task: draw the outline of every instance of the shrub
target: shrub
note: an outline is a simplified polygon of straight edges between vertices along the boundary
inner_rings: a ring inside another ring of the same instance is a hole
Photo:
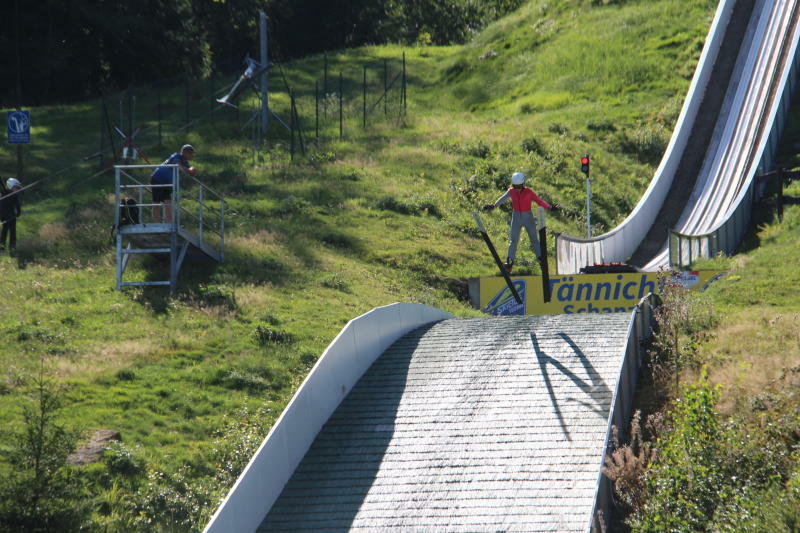
[[[655,310],[654,317],[656,325],[651,347],[649,351],[654,378],[664,392],[668,392],[667,386],[670,381],[674,384],[672,393],[676,395],[681,372],[687,369],[697,369],[700,365],[699,345],[707,339],[712,326],[716,323],[717,319],[714,309],[701,293],[683,288],[673,277],[677,273],[665,273],[660,279],[662,304]]]
[[[539,140],[534,137],[530,137],[522,141],[522,149],[524,152],[537,154],[545,158],[547,154],[542,144]]]
[[[288,216],[299,214],[305,212],[310,206],[309,202],[303,199],[292,196],[289,196],[281,200],[280,204],[272,211],[278,215],[290,215]]]
[[[633,517],[632,524],[635,530],[644,533],[670,531],[706,531],[709,522],[717,506],[729,493],[727,478],[722,467],[720,444],[723,440],[718,417],[714,410],[719,394],[718,388],[711,387],[704,370],[700,380],[687,388],[681,398],[676,399],[670,433],[659,441],[657,460],[648,472],[646,485],[649,499]]]
[[[641,161],[646,163],[655,164],[659,161],[666,149],[669,139],[670,132],[661,123],[653,122],[636,127],[633,131],[628,130],[624,130],[617,134],[617,143],[618,147],[622,152],[634,155]]]
[[[110,443],[107,449],[103,455],[103,461],[111,474],[132,477],[140,474],[144,471],[145,465],[143,459],[135,455],[133,451],[120,442],[115,441]]]
[[[377,203],[376,207],[380,209],[392,211],[403,214],[416,215],[428,214],[437,218],[441,218],[442,214],[432,197],[428,196],[419,196],[415,195],[405,199],[399,199],[394,196],[387,196],[380,199]]]
[[[264,325],[257,325],[254,334],[254,338],[257,344],[263,347],[272,344],[281,344],[294,342],[294,337],[289,333],[277,330]]]
[[[627,505],[630,510],[639,510],[647,499],[647,491],[645,473],[647,468],[656,456],[656,449],[652,443],[644,440],[640,423],[641,411],[636,410],[631,423],[631,439],[629,444],[620,447],[617,426],[612,427],[612,442],[614,449],[612,453],[606,456],[602,472],[613,482],[615,492],[623,503]]]

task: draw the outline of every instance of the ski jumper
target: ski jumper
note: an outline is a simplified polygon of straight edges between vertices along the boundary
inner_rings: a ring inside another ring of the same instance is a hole
[[[540,245],[537,234],[536,222],[531,210],[532,201],[548,210],[552,209],[551,205],[540,198],[534,191],[527,187],[519,190],[511,187],[493,204],[497,206],[511,200],[513,209],[509,234],[509,245],[507,255],[509,263],[514,261],[521,230],[524,226],[529,237],[532,249],[537,258],[541,257]]]

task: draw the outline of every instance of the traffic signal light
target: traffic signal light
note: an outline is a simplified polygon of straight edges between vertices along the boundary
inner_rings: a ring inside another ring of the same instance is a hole
[[[581,158],[581,171],[587,175],[588,176],[589,175],[590,159],[588,153]]]

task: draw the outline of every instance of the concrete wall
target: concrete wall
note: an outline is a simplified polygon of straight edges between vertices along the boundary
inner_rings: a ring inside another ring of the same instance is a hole
[[[254,532],[262,521],[324,424],[342,400],[374,361],[394,342],[406,333],[420,326],[452,317],[448,312],[418,304],[396,303],[375,309],[350,321],[324,352],[213,516],[204,531],[208,533]]]

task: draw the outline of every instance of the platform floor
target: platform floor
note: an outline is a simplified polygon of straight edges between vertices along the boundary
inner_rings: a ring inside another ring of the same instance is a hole
[[[396,342],[369,369],[330,418],[257,531],[471,531],[588,532],[595,498],[613,394],[623,360],[630,314],[503,317],[448,320],[413,331]]]

